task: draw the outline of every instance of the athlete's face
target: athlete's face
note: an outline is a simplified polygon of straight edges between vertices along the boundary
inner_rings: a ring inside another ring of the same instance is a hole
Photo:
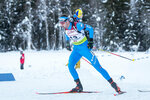
[[[63,28],[67,29],[69,27],[70,23],[68,20],[66,21],[60,22],[60,24]]]

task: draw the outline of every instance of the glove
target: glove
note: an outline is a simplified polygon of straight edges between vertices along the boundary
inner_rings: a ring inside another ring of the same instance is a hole
[[[71,51],[71,49],[69,41],[67,41],[66,44],[66,49],[70,51]]]
[[[89,38],[88,43],[88,45],[87,45],[89,49],[92,49],[93,47],[93,38]]]

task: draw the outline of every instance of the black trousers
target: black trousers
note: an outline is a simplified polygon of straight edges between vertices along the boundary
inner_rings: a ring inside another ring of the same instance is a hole
[[[24,64],[21,64],[20,67],[21,70],[25,69],[24,68]]]

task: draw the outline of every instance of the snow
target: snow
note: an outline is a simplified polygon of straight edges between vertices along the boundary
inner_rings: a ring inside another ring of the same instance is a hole
[[[107,0],[101,0],[102,3],[107,3],[109,1]]]
[[[97,16],[96,21],[100,21],[101,19],[102,18],[98,17]]]
[[[58,92],[71,90],[75,85],[74,81],[70,74],[66,65],[68,60],[68,58],[71,52],[64,50],[59,51],[25,51],[25,61],[24,70],[20,70],[20,61],[19,63],[20,56],[20,52],[14,52],[0,53],[0,73],[13,73],[14,77],[15,77],[16,81],[8,82],[0,82],[0,96],[1,100],[92,100],[145,100],[149,100],[150,96],[149,93],[141,93],[136,90],[140,89],[145,90],[150,90],[150,77],[149,79],[150,73],[150,53],[140,52],[117,52],[117,54],[136,60],[134,61],[130,61],[120,57],[112,55],[108,53],[98,51],[94,52],[98,58],[103,68],[107,70],[116,83],[120,86],[122,90],[127,91],[126,94],[115,97],[113,95],[115,92],[104,78],[89,64],[85,61],[81,59],[81,68],[77,70],[79,74],[80,79],[85,90],[96,91],[102,91],[102,93],[92,94],[82,94],[48,95],[37,95],[36,92]],[[119,79],[123,76],[125,79]]]

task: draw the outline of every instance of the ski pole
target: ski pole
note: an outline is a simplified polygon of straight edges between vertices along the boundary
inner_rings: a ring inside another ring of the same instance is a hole
[[[110,52],[100,49],[98,50],[100,50],[111,54],[117,56],[131,61],[136,61],[133,59],[131,59],[117,54]]]
[[[88,60],[82,57],[82,59],[91,65],[92,65]]]

